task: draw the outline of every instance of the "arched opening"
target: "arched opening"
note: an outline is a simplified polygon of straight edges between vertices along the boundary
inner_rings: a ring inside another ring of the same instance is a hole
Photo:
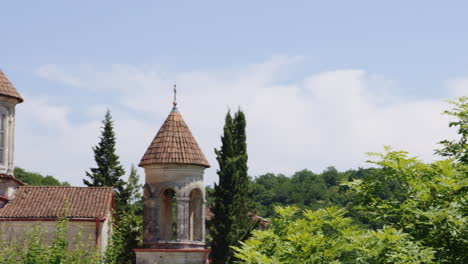
[[[203,197],[202,192],[198,189],[193,189],[190,194],[189,215],[189,240],[196,241],[202,241],[202,229],[204,224],[202,220],[203,215]]]
[[[171,189],[166,189],[163,193],[161,199],[162,199],[161,206],[161,233],[162,239],[167,241],[172,240],[177,240],[177,214],[176,195],[175,191]]]

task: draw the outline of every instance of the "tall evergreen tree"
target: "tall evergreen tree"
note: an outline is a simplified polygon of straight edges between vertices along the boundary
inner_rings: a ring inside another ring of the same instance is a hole
[[[115,153],[116,149],[115,150],[116,139],[113,124],[112,117],[109,110],[107,110],[103,124],[102,131],[98,145],[93,147],[95,162],[96,160],[97,167],[91,168],[91,172],[86,172],[86,176],[90,179],[83,179],[84,184],[88,186],[113,186],[116,191],[116,199],[118,206],[124,202],[121,196],[123,194],[124,182],[121,178],[126,173],[120,163],[119,158]]]
[[[213,225],[212,258],[214,263],[232,263],[234,260],[232,246],[238,246],[239,242],[245,240],[249,235],[254,226],[249,217],[249,211],[251,208],[249,178],[248,178],[246,134],[245,129],[246,123],[244,113],[239,110],[234,116],[234,120],[229,112],[226,116],[223,134],[221,138],[222,144],[221,149],[215,151],[219,165],[219,183],[215,185],[214,189]]]
[[[128,199],[127,200],[129,204],[133,204],[138,201],[142,198],[142,193],[141,193],[143,186],[143,185],[139,183],[140,179],[140,177],[135,166],[132,163],[131,170],[127,183],[125,185],[125,190],[128,195]]]

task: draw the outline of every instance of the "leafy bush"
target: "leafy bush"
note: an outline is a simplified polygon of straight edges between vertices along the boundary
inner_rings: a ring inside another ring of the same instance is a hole
[[[468,210],[467,196],[468,184],[468,165],[454,162],[450,159],[436,162],[429,164],[424,163],[402,151],[392,151],[388,148],[385,154],[376,154],[381,160],[372,163],[382,167],[382,173],[377,177],[354,181],[347,184],[352,190],[354,195],[355,206],[369,222],[373,222],[377,225],[387,225],[403,231],[426,246],[434,248],[437,263],[468,263],[468,255],[465,251],[468,247],[468,231],[467,222],[468,218],[466,214]],[[382,199],[379,195],[380,186],[389,181],[397,181],[400,187],[393,199]]]
[[[387,263],[430,263],[433,256],[433,249],[422,246],[409,235],[390,227],[385,227],[376,231],[363,229],[356,225],[352,224],[353,220],[345,216],[346,210],[333,207],[321,209],[316,211],[308,210],[301,211],[296,207],[276,207],[275,209],[279,216],[273,220],[271,227],[265,231],[255,231],[252,238],[241,243],[241,247],[235,247],[237,257],[241,263],[257,264],[302,263],[306,264],[321,263],[357,263],[364,264]]]

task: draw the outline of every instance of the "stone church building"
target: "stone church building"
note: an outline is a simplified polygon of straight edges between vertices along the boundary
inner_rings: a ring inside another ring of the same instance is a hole
[[[112,210],[114,206],[114,195],[112,187],[76,187],[54,186],[28,186],[13,176],[14,163],[15,106],[23,102],[23,98],[0,69],[0,236],[9,241],[22,238],[34,227],[40,226],[42,230],[48,231],[46,235],[46,240],[52,239],[57,221],[64,216],[69,218],[69,240],[73,240],[78,232],[82,233],[81,241],[100,248],[103,252],[107,248],[112,225]]]
[[[209,250],[205,249],[205,191],[203,179],[204,170],[210,166],[208,162],[177,108],[177,103],[174,98],[173,108],[144,155],[139,165],[145,169],[144,202],[144,244],[142,249],[135,249],[138,264],[151,264],[155,263],[162,264],[198,264],[207,262]]]
[[[143,248],[134,249],[138,264],[193,264],[207,263],[209,250],[205,249],[205,191],[203,179],[204,170],[210,166],[207,160],[178,110],[175,97],[172,110],[146,151],[139,165],[145,169],[145,179],[143,204],[144,208],[144,225]],[[50,186],[29,186],[14,177],[14,144],[15,106],[24,100],[2,71],[0,71],[0,234],[11,240],[21,236],[34,227],[39,225],[52,233],[58,220],[68,211],[70,238],[80,231],[84,234],[85,239],[102,250],[106,250],[112,229],[112,210],[114,206],[114,195],[111,187],[72,187]]]

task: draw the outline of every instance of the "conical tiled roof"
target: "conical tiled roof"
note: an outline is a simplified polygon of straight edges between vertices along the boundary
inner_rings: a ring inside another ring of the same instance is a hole
[[[19,103],[23,102],[24,101],[20,94],[17,91],[13,85],[8,79],[2,71],[0,69],[0,95],[5,95],[3,96],[11,97],[17,99]]]
[[[141,161],[139,166],[143,167],[148,165],[163,164],[174,164],[197,165],[206,167],[210,167],[208,162],[178,110],[174,107],[148,148]]]

